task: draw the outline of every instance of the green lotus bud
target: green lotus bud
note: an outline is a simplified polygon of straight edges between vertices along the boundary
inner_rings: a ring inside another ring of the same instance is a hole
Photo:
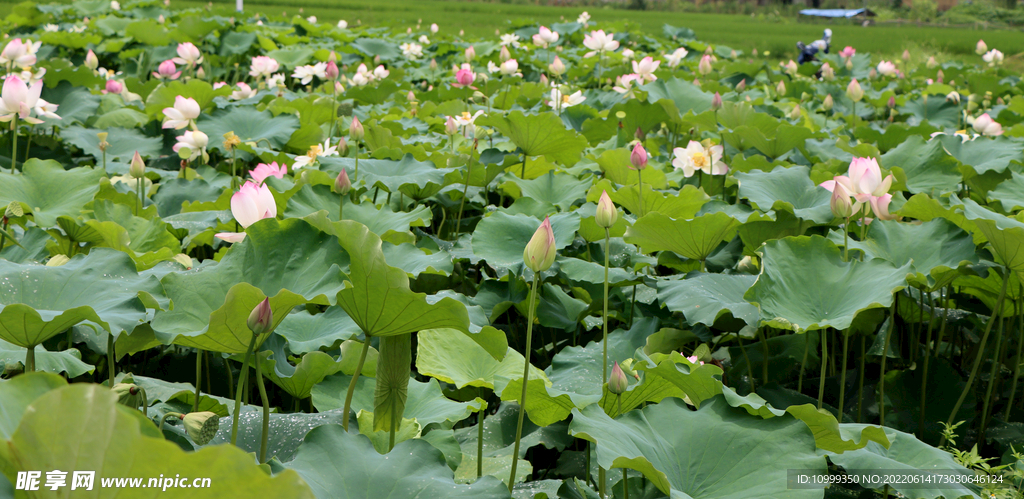
[[[759,273],[758,262],[757,257],[748,256],[744,256],[738,263],[736,268],[740,272],[748,274],[755,274]]]
[[[822,104],[821,109],[826,112],[831,110],[834,105],[834,100],[831,94],[827,94]]]
[[[555,240],[549,219],[547,216],[528,243],[524,250],[523,258],[526,265],[534,271],[538,272],[546,270],[551,266],[555,258],[556,254]]]
[[[144,177],[145,171],[146,166],[140,155],[138,151],[135,151],[130,164],[129,173],[132,178],[139,179]]]
[[[353,116],[349,131],[350,137],[356,141],[360,140],[364,137],[365,133],[364,127],[356,116]]]
[[[186,414],[183,418],[183,423],[188,434],[193,441],[200,445],[205,445],[211,441],[217,433],[220,419],[218,415],[212,412],[205,411]]]
[[[625,392],[628,387],[628,381],[625,374],[621,368],[620,369],[618,362],[613,365],[612,371],[607,384],[609,392],[619,395]]]
[[[269,303],[269,298],[264,298],[252,311],[247,320],[247,325],[252,332],[257,335],[270,332],[273,320],[273,315],[271,307]]]
[[[612,201],[605,190],[603,191],[598,203],[595,219],[597,225],[603,228],[611,228],[616,222],[618,217],[618,213]]]
[[[68,256],[61,254],[52,256],[48,262],[47,260],[46,267],[54,267],[63,265],[69,262],[70,258]]]

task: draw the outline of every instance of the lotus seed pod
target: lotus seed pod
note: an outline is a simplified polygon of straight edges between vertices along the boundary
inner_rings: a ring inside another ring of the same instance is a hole
[[[205,411],[186,414],[182,419],[186,430],[190,438],[196,443],[200,445],[205,445],[211,441],[218,432],[220,419],[218,415],[212,412]]]

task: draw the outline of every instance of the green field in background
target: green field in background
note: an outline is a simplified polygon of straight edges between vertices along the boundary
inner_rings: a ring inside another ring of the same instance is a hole
[[[998,48],[1010,56],[1018,52],[1016,47],[1024,46],[1024,32],[1009,30],[980,30],[953,28],[902,26],[877,26],[863,27],[845,22],[826,23],[764,21],[751,16],[657,11],[635,11],[605,8],[554,7],[443,0],[356,0],[334,1],[284,0],[251,0],[246,2],[246,12],[258,12],[270,16],[298,14],[301,7],[303,16],[316,15],[321,22],[334,22],[343,18],[354,26],[358,20],[363,25],[384,25],[399,28],[414,27],[420,18],[425,25],[437,22],[446,33],[465,30],[467,36],[493,36],[496,29],[505,30],[513,21],[532,20],[545,24],[575,19],[580,12],[588,10],[596,22],[628,22],[648,31],[660,33],[663,23],[688,27],[695,31],[698,39],[747,51],[756,48],[760,51],[768,50],[781,57],[795,57],[795,43],[799,40],[810,42],[819,38],[824,28],[830,27],[834,30],[833,47],[854,46],[857,50],[894,56],[909,47],[917,57],[939,51],[954,56],[972,54],[978,38],[984,38],[990,48]],[[229,15],[234,11],[234,1],[213,1],[215,13]],[[206,7],[206,2],[172,0],[172,7]],[[6,15],[17,1],[0,0],[0,15]]]

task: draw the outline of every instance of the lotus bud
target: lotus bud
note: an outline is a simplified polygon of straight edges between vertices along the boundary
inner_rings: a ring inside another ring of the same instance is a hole
[[[612,370],[607,383],[609,392],[616,395],[620,395],[626,391],[628,387],[628,381],[625,374],[618,363],[614,363]]]
[[[743,92],[746,88],[746,82],[744,77],[736,86],[735,89],[736,92]]]
[[[905,50],[902,55],[902,59],[904,62],[908,62],[909,61],[911,56],[910,55],[909,50]]]
[[[123,91],[124,87],[123,83],[117,80],[107,80],[105,85],[105,89],[107,93],[112,94],[119,94]]]
[[[142,389],[133,383],[117,383],[112,387],[112,391],[118,396],[118,403],[133,408],[138,408],[142,402]]]
[[[777,85],[776,88],[777,96],[784,96],[786,93],[786,86],[783,80],[780,80]]]
[[[758,50],[755,48],[754,48],[751,53],[752,57],[758,57]]]
[[[711,106],[712,111],[716,111],[722,108],[723,104],[721,95],[716,91],[712,99]]]
[[[101,151],[106,151],[110,144],[107,142],[108,132],[101,132],[96,134],[99,140],[98,146]]]
[[[698,64],[698,72],[702,75],[706,75],[712,72],[711,55],[704,55]]]
[[[975,50],[976,54],[981,55],[985,54],[988,50],[987,46],[983,40],[979,39],[979,40],[976,45],[976,49]]]
[[[91,70],[95,71],[98,67],[99,62],[97,57],[93,51],[89,50],[85,58],[84,65]]]
[[[336,80],[340,74],[339,69],[337,65],[334,61],[328,61],[327,66],[325,70],[325,74],[328,80]]]
[[[129,173],[132,178],[139,179],[143,178],[145,174],[145,170],[146,166],[143,160],[138,151],[135,151],[130,163]]]
[[[833,81],[835,78],[835,73],[833,68],[827,63],[824,63],[821,68],[822,78],[827,81]]]
[[[475,49],[471,44],[465,51],[464,55],[467,62],[471,62],[475,59],[476,55]]]
[[[556,248],[554,235],[551,226],[549,218],[547,216],[524,249],[523,259],[525,264],[535,272],[539,272],[547,270],[552,264],[556,255]]]
[[[182,419],[188,435],[196,444],[205,445],[211,441],[218,432],[220,419],[218,415],[212,412],[206,411],[186,414]]]
[[[499,54],[499,58],[501,62],[504,62],[510,59],[511,59],[511,55],[507,47],[508,46],[502,46]]]
[[[332,50],[329,55],[328,58],[328,62],[334,62],[336,63],[338,59],[337,56],[336,52]]]
[[[550,84],[549,80],[545,74],[541,74],[539,78],[539,83],[540,85],[545,87],[549,85]]]
[[[431,59],[431,61],[429,67],[432,72],[436,72],[438,68],[438,63],[437,65],[436,59]]]
[[[845,65],[846,69],[848,70],[852,70],[853,68],[853,66],[852,57],[850,58],[846,58]]]
[[[612,227],[616,222],[618,217],[618,213],[612,201],[605,190],[603,191],[598,203],[595,218],[597,225],[605,229]]]
[[[631,162],[634,168],[640,170],[645,169],[648,161],[648,156],[646,151],[641,143],[637,142],[632,151],[630,157]]]
[[[850,194],[846,188],[840,183],[836,182],[830,202],[831,211],[837,218],[848,218],[852,216],[854,212],[850,198]]]
[[[930,69],[936,67],[938,64],[934,57],[935,56],[930,56],[926,63],[926,67]]]
[[[350,192],[352,185],[346,171],[343,167],[341,171],[337,177],[334,186],[336,192],[343,196],[347,195]]]
[[[254,335],[258,335],[270,332],[273,320],[273,315],[271,307],[269,303],[269,298],[265,298],[251,312],[247,320],[247,325]]]
[[[454,135],[458,132],[458,128],[456,123],[453,117],[449,116],[445,124],[445,133],[450,136]]]
[[[46,264],[47,267],[54,267],[63,265],[69,262],[70,258],[63,254],[59,254],[50,258],[50,259]]]
[[[557,55],[549,66],[550,73],[560,76],[566,72],[566,68],[564,64]]]
[[[869,72],[869,79],[874,79],[876,78],[878,74],[875,68],[871,68],[871,69]]]
[[[826,112],[832,110],[833,106],[834,106],[834,102],[833,98],[831,94],[827,94],[823,101],[821,109]]]
[[[937,73],[936,80],[939,84],[943,83],[944,79],[944,74],[942,70],[940,68]]]
[[[205,71],[204,69],[201,65],[196,72],[196,77],[199,79],[205,79]]]
[[[353,118],[350,126],[349,133],[352,139],[357,141],[363,139],[365,133],[364,128],[357,116],[353,116]]]
[[[863,99],[864,93],[862,88],[855,78],[850,83],[847,88],[846,94],[852,101],[857,102]]]
[[[759,272],[757,258],[750,256],[744,256],[738,263],[736,267],[738,271],[748,274],[758,274]]]
[[[794,106],[789,115],[789,119],[795,120],[799,119],[802,115],[801,109],[799,105],[795,106]]]

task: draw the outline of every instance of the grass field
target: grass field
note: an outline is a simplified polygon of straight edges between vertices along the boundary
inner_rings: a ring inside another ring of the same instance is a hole
[[[846,23],[812,23],[786,19],[768,20],[752,16],[656,11],[633,11],[607,8],[555,7],[444,0],[246,0],[246,11],[273,15],[288,14],[316,15],[321,22],[334,22],[343,18],[354,26],[357,21],[370,26],[384,25],[402,29],[415,25],[420,18],[425,25],[437,22],[447,32],[463,29],[469,36],[488,36],[517,20],[535,20],[542,23],[559,22],[562,18],[573,21],[581,11],[588,10],[596,22],[631,22],[645,30],[660,32],[664,23],[692,28],[700,40],[749,51],[754,48],[771,51],[776,56],[787,58],[795,56],[795,41],[809,42],[819,38],[824,28],[830,27],[834,30],[833,46],[851,45],[862,51],[892,56],[909,49],[919,56],[936,55],[961,56],[973,53],[975,42],[983,37],[991,48],[998,48],[1011,57],[1018,53],[1017,47],[1024,46],[1024,32],[1009,30],[981,30],[950,28],[905,26],[881,26],[863,27]],[[234,1],[214,1],[214,12],[229,15],[233,12]],[[172,0],[174,6],[205,6],[206,2]],[[0,15],[6,15],[16,2],[0,0]]]

